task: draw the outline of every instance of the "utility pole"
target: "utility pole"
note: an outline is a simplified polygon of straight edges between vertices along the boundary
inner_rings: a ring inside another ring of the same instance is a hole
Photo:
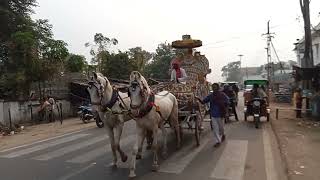
[[[266,36],[267,42],[267,48],[265,48],[267,51],[267,75],[269,84],[269,88],[271,87],[272,89],[272,73],[273,75],[272,70],[274,68],[270,67],[272,66],[271,53],[271,40],[274,36],[273,37],[274,33],[270,33],[270,19],[267,23],[267,33],[263,34],[263,36]]]

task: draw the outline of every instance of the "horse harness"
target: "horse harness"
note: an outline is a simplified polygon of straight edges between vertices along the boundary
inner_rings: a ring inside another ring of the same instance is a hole
[[[154,93],[150,93],[149,98],[148,96],[148,101],[146,102],[146,106],[144,108],[140,108],[139,110],[139,114],[136,116],[134,117],[139,118],[141,118],[145,116],[151,111],[153,107],[157,108],[155,109],[156,111],[163,120],[165,120],[162,115],[161,110],[160,112],[160,107],[155,104],[155,95]]]

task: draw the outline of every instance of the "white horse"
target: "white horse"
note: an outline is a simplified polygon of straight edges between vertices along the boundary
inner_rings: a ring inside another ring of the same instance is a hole
[[[122,93],[115,90],[111,85],[108,79],[100,73],[93,73],[94,75],[89,83],[88,91],[90,95],[91,102],[93,111],[98,112],[100,118],[104,121],[110,141],[111,148],[113,153],[113,166],[117,168],[117,151],[119,152],[122,161],[126,162],[128,158],[126,154],[121,150],[120,145],[120,141],[123,128],[125,122],[132,119],[128,114],[128,109],[130,105],[130,100],[126,93]]]
[[[165,91],[160,93],[156,95],[153,95],[144,77],[137,71],[133,71],[130,76],[130,86],[128,91],[131,101],[130,105],[132,114],[135,118],[137,130],[137,139],[133,149],[133,151],[130,168],[130,172],[129,177],[135,177],[135,171],[136,157],[137,159],[141,158],[142,147],[146,132],[148,130],[153,132],[153,142],[152,146],[153,154],[153,166],[152,170],[157,171],[159,167],[158,162],[157,149],[158,151],[158,131],[160,126],[163,136],[163,156],[167,156],[167,143],[166,130],[163,124],[169,119],[170,124],[174,129],[176,133],[177,143],[177,148],[180,148],[180,128],[178,120],[178,103],[176,97],[172,94]]]

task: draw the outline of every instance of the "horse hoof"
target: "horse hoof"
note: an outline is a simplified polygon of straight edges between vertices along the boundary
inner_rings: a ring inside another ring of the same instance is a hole
[[[113,169],[117,169],[118,168],[117,164],[113,164],[115,163],[111,164],[111,168]]]
[[[152,170],[153,172],[157,172],[159,169],[159,165],[152,165]]]
[[[130,172],[129,177],[129,179],[132,179],[136,177],[136,174],[134,172]]]
[[[138,160],[142,159],[142,157],[139,153],[138,155],[137,153],[136,158]]]
[[[123,155],[121,158],[122,162],[126,162],[128,158],[128,156],[127,155]]]

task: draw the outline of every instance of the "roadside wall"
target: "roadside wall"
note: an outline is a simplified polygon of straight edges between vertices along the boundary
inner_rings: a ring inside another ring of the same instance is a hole
[[[17,101],[6,101],[0,100],[0,122],[8,126],[10,124],[9,113],[10,110],[11,119],[11,123],[18,123],[31,122],[31,120],[35,122],[39,121],[38,110],[40,103],[37,101],[25,101],[21,102]],[[57,105],[62,104],[62,114],[63,118],[66,118],[72,116],[73,112],[71,110],[71,105],[69,101],[65,100],[59,100],[58,102],[57,100]],[[57,120],[59,120],[59,114],[57,108],[55,108],[54,112],[56,121]],[[32,117],[31,114],[31,108],[32,110]]]

